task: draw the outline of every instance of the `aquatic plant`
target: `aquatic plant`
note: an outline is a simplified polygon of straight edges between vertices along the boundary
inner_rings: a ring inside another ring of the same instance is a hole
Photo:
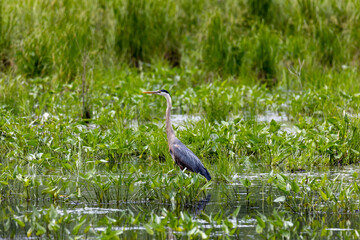
[[[144,176],[144,181],[142,185],[134,195],[131,199],[147,199],[156,201],[162,203],[170,203],[174,208],[187,205],[190,205],[198,201],[202,198],[206,196],[207,189],[211,186],[211,182],[204,183],[205,181],[201,176],[197,174],[193,174],[189,176],[185,173],[179,170],[180,171],[172,171],[179,173],[168,174],[164,174],[160,173],[153,176]]]
[[[285,204],[290,210],[303,214],[311,212],[313,214],[320,212],[350,212],[354,211],[358,208],[358,204],[354,200],[358,199],[360,192],[356,181],[346,185],[340,175],[329,181],[326,174],[322,177],[312,178],[305,177],[300,180],[294,179],[292,180],[283,175],[277,175],[269,181],[273,182],[284,195],[284,196],[279,197],[274,201]],[[358,175],[355,171],[353,177],[357,180]]]
[[[249,234],[253,234],[257,223],[260,238],[298,238],[300,233],[309,238],[332,237],[358,239],[358,177],[356,173],[360,155],[359,142],[360,77],[358,69],[359,21],[358,7],[354,1],[324,1],[292,0],[286,4],[281,1],[227,1],[191,0],[169,1],[157,0],[74,1],[0,1],[0,201],[1,205],[0,222],[1,237],[78,238],[132,238],[151,237],[164,238],[172,234],[180,238],[217,238],[219,233],[229,237],[243,238],[241,224],[249,224]],[[148,99],[140,93],[142,89],[164,89],[173,92],[173,114],[185,117],[174,124],[179,138],[202,160],[212,174],[213,182],[209,185],[200,176],[179,171],[169,155],[164,132],[164,119],[158,115],[158,109],[165,109],[165,102]],[[228,213],[239,207],[241,211],[236,219]],[[197,206],[208,202],[206,209],[197,211]],[[84,102],[83,93],[87,88],[89,97]],[[84,121],[87,110],[92,121]],[[91,106],[84,111],[83,102]],[[311,174],[319,170],[323,175]],[[85,209],[96,206],[96,211]]]

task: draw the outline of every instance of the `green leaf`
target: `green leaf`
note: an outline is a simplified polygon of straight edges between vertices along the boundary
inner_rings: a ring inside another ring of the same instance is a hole
[[[198,217],[203,220],[204,220],[209,223],[211,223],[211,221],[210,217],[203,212],[202,212],[200,216]]]
[[[76,225],[75,226],[73,229],[72,233],[75,235],[77,235],[79,230],[84,223],[85,223],[86,219],[87,218],[83,218],[86,216],[82,217],[81,221]]]
[[[72,166],[68,163],[66,163],[62,165],[64,166],[64,167],[69,170],[73,170]]]
[[[284,202],[285,200],[285,196],[281,196],[277,198],[273,201],[276,202]]]
[[[116,222],[116,219],[112,218],[111,218],[108,216],[105,217],[107,218],[109,222],[114,223]]]
[[[240,179],[240,181],[244,186],[245,187],[247,188],[251,186],[251,184],[250,180],[246,179]]]
[[[46,233],[46,229],[44,227],[37,223],[36,226],[37,230],[36,235],[38,236],[43,234]]]
[[[6,231],[8,231],[10,227],[11,223],[10,218],[8,218],[4,225],[5,232]]]
[[[200,231],[199,232],[200,236],[201,234],[202,239],[206,239],[209,237],[204,233],[206,232]]]
[[[25,227],[25,223],[19,219],[18,218],[14,218],[14,219],[20,226],[21,227]]]
[[[200,190],[203,191],[209,188],[209,186],[211,186],[213,182],[214,181],[208,181],[203,187],[202,186]]]
[[[277,132],[280,128],[281,127],[280,124],[279,124],[274,120],[272,119],[270,123],[270,127],[269,131],[272,133],[273,133]]]
[[[241,205],[236,208],[236,209],[231,215],[235,218],[238,216],[241,206]]]
[[[155,234],[154,233],[154,230],[153,232],[152,228],[149,224],[145,224],[144,226],[146,230],[147,233],[151,235]]]
[[[296,181],[294,179],[291,183],[292,190],[296,193],[298,193],[300,189]]]
[[[321,190],[320,191],[321,195],[324,200],[327,201],[328,199],[327,195]]]
[[[34,227],[30,227],[27,232],[27,237],[30,238],[30,236],[31,236],[34,229],[32,228]]]
[[[256,231],[258,234],[262,233],[263,229],[258,223],[256,226]]]
[[[261,228],[265,228],[266,225],[262,218],[258,216],[256,216],[256,217],[258,224]]]
[[[84,230],[85,235],[91,228],[91,225],[88,225]]]
[[[232,179],[231,179],[224,174],[222,174],[223,178],[228,182],[232,182]]]
[[[197,233],[198,229],[199,228],[195,227],[193,228],[189,231],[188,231],[187,235],[190,236],[191,236]]]

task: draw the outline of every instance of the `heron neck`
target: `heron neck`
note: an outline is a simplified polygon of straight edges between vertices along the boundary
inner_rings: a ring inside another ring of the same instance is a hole
[[[167,101],[166,118],[166,131],[169,144],[173,137],[175,137],[174,131],[172,127],[171,120],[171,106],[172,108],[171,97],[169,95],[165,95],[165,97]]]

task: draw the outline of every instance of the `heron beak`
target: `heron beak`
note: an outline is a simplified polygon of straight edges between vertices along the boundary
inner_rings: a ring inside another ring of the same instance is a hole
[[[157,91],[144,91],[146,92],[142,92],[145,94],[157,94]]]

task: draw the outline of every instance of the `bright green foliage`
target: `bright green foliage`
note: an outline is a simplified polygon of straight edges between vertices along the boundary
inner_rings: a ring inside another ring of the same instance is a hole
[[[55,74],[60,81],[73,81],[81,72],[85,59],[89,58],[88,64],[90,68],[100,65],[106,68],[125,65],[142,69],[152,65],[166,62],[170,66],[188,68],[200,67],[208,78],[219,75],[223,77],[247,78],[252,83],[265,83],[270,87],[277,85],[283,74],[279,69],[291,67],[299,61],[304,61],[305,67],[313,71],[321,67],[328,69],[338,69],[343,65],[355,68],[357,60],[359,40],[358,36],[359,20],[358,7],[354,1],[339,2],[334,0],[320,2],[305,0],[293,0],[288,3],[274,0],[225,1],[214,2],[206,0],[191,1],[135,0],[118,0],[93,2],[83,1],[53,1],[33,0],[28,2],[18,1],[1,1],[0,30],[1,71],[11,71],[28,77],[51,76]]]
[[[359,66],[360,24],[359,4],[355,1],[270,0],[224,1],[196,0],[124,0],[98,1],[48,0],[10,1],[0,0],[0,236],[4,238],[77,238],[122,239],[150,238],[163,239],[169,237],[197,239],[218,238],[245,238],[243,224],[248,225],[250,235],[270,239],[318,238],[354,239],[359,237],[359,178],[354,169],[360,160],[360,80]],[[209,183],[201,175],[179,170],[170,157],[164,125],[166,102],[163,97],[140,94],[144,90],[168,89],[172,97],[173,124],[177,137],[197,155],[211,174],[212,179]],[[354,171],[343,178],[339,171]],[[312,174],[320,169],[327,173],[322,175]],[[175,121],[183,116],[188,121]]]

